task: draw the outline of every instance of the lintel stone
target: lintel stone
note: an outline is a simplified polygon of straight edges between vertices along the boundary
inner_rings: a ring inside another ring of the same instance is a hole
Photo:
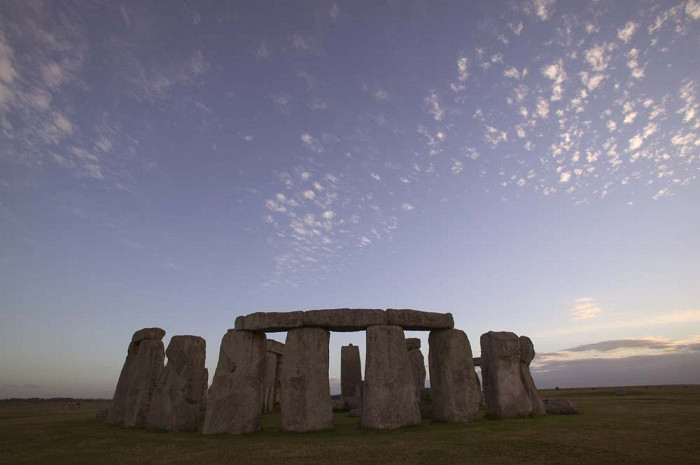
[[[387,325],[387,315],[385,311],[380,309],[359,309],[341,308],[339,309],[326,309],[305,311],[303,321],[305,327],[319,327],[333,331],[340,332],[361,331],[372,325]]]
[[[452,329],[454,326],[454,321],[451,313],[443,313],[427,312],[409,309],[388,309],[386,311],[388,318],[388,324],[402,327],[405,330],[423,330],[446,329]]]
[[[247,315],[237,317],[235,323],[235,329],[239,330],[273,332],[283,332],[295,328],[303,327],[304,312],[300,311],[293,311],[291,312],[258,312]]]

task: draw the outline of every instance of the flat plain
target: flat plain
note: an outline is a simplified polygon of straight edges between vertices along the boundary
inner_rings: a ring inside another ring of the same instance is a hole
[[[0,463],[7,464],[248,464],[456,464],[700,464],[700,385],[627,387],[628,396],[615,396],[615,388],[564,389],[540,391],[543,399],[570,398],[581,410],[582,414],[512,419],[480,419],[468,424],[442,424],[425,421],[419,426],[392,431],[373,431],[360,428],[359,419],[339,412],[334,415],[334,429],[321,432],[294,434],[279,431],[279,414],[263,415],[263,432],[241,436],[220,435],[204,436],[198,433],[174,433],[112,427],[96,417],[96,412],[109,406],[109,402],[85,402],[77,409],[65,403],[45,402],[0,403]]]

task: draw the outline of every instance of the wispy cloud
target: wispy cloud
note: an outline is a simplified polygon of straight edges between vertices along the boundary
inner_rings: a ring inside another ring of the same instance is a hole
[[[573,318],[579,320],[586,319],[590,319],[598,317],[602,310],[595,302],[593,298],[589,297],[582,297],[574,300],[574,304],[569,308]]]

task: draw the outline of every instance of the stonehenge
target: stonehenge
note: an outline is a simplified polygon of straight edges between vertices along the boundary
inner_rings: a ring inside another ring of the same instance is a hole
[[[426,374],[424,357],[420,349],[421,345],[420,339],[416,338],[406,339],[406,347],[408,351],[408,354],[411,367],[411,371],[416,392],[419,397],[422,391],[425,387]]]
[[[249,433],[259,430],[261,426],[260,421],[265,367],[266,337],[263,332],[243,331],[233,329],[228,331],[224,336],[221,343],[219,359],[210,390],[202,432],[206,435],[225,432],[234,434]]]
[[[433,409],[433,420],[447,422],[467,422],[476,418],[479,410],[480,397],[475,380],[476,374],[474,369],[471,349],[467,336],[463,331],[455,329],[431,331],[429,337],[429,363]]]
[[[544,403],[540,397],[530,372],[529,366],[535,355],[534,346],[530,338],[524,336],[520,336],[519,339],[521,353],[520,362],[520,369],[521,379],[532,405],[532,409],[531,413],[534,415],[544,415],[547,413]]]
[[[332,409],[329,378],[328,379],[329,357],[329,343],[330,335],[327,329],[304,327],[289,330],[286,338],[284,361],[282,365],[280,406],[281,410],[280,421],[282,430],[286,431],[301,432],[326,429],[332,427]]]
[[[468,422],[476,419],[485,401],[487,413],[501,417],[544,415],[555,408],[542,402],[530,372],[530,364],[536,355],[530,338],[509,332],[487,332],[480,337],[481,357],[474,357],[466,333],[454,328],[453,315],[405,309],[342,309],[257,313],[236,317],[235,324],[222,338],[216,370],[210,387],[205,366],[206,342],[199,336],[173,336],[165,352],[163,342],[165,331],[159,328],[143,328],[133,334],[107,417],[108,424],[175,431],[197,431],[200,414],[204,409],[203,434],[244,434],[261,430],[261,415],[273,411],[280,411],[280,429],[289,432],[302,432],[328,429],[333,427],[333,408],[348,411],[349,416],[360,416],[360,426],[371,429],[393,429],[420,424],[422,416],[441,422]],[[341,395],[331,397],[329,374],[329,352],[330,332],[366,331],[366,361],[363,381],[359,347],[352,344],[341,347]],[[428,331],[430,388],[426,388],[426,368],[419,338],[404,338],[405,330]],[[266,339],[266,332],[286,332],[286,344]],[[474,367],[481,366],[483,393]]]
[[[166,332],[159,328],[145,328],[135,332],[129,345],[126,359],[119,378],[113,399],[113,403],[107,418],[108,424],[129,427],[145,427],[151,405],[152,395],[161,372],[164,368],[164,346],[162,340]]]
[[[402,327],[394,325],[377,325],[366,328],[366,357],[365,378],[361,411],[361,426],[373,429],[393,429],[421,423],[421,418],[418,401]]]
[[[166,351],[168,362],[159,377],[152,396],[150,410],[148,414],[146,427],[157,429],[162,429],[178,431],[197,431],[197,421],[205,396],[202,387],[207,381],[207,374],[205,366],[206,344],[203,338],[196,336],[174,336],[171,340]]]
[[[521,341],[516,334],[509,332],[495,332],[491,331],[482,335],[480,340],[482,353],[480,363],[482,372],[483,388],[488,413],[502,417],[512,417],[546,413],[536,390],[529,371],[529,363],[534,357],[534,349],[530,340],[526,338]],[[522,375],[525,371],[527,376]]]
[[[344,406],[348,410],[354,410],[360,408],[362,396],[362,377],[360,356],[359,347],[351,344],[350,345],[341,347],[341,396]]]
[[[264,389],[262,409],[262,413],[268,413],[272,411],[279,410],[280,380],[282,357],[284,353],[284,344],[273,340],[266,340],[265,384]]]

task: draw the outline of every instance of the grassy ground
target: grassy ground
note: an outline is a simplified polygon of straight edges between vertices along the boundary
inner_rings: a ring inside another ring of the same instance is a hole
[[[83,403],[80,410],[70,410],[67,405],[28,404],[0,406],[0,464],[248,464],[403,464],[639,464],[700,464],[700,386],[628,387],[628,397],[615,397],[615,390],[608,388],[542,391],[543,398],[568,397],[584,412],[580,415],[500,420],[483,419],[467,424],[438,424],[425,421],[422,425],[394,431],[370,431],[359,428],[359,419],[335,413],[335,428],[330,431],[301,434],[282,433],[278,430],[279,418],[276,413],[263,416],[264,431],[244,436],[204,436],[198,433],[169,433],[111,427],[95,417],[96,410],[107,407],[108,403]]]

